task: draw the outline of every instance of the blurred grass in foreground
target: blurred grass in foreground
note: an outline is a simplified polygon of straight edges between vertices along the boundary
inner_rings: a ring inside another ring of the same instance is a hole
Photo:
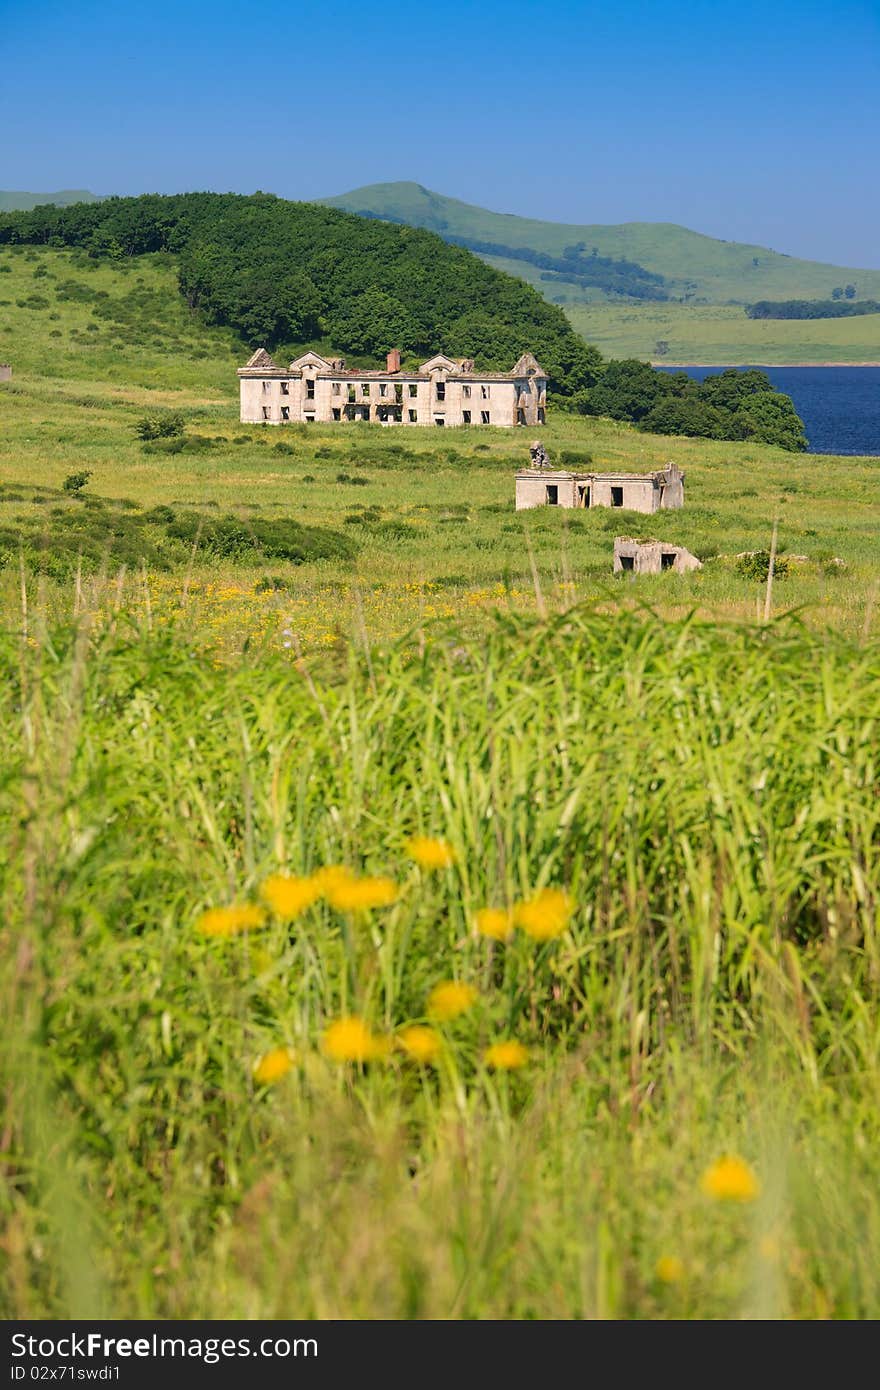
[[[880,1311],[878,983],[880,644],[804,629],[792,618],[757,627],[654,620],[648,611],[603,612],[584,604],[547,619],[499,612],[476,633],[434,622],[381,649],[339,645],[294,664],[266,653],[218,664],[189,631],[130,620],[40,628],[4,635],[2,705],[4,1115],[2,1135],[6,1317],[876,1317]],[[334,864],[396,886],[375,909],[340,910],[318,897],[288,924],[270,912],[263,926],[222,938],[196,930],[205,909],[257,902],[270,874],[311,875]],[[519,925],[506,942],[477,934],[480,909],[508,909],[548,886],[570,892],[575,907],[561,934],[540,942]],[[387,1044],[368,1064],[341,1061],[320,1041],[329,1023],[351,1014]],[[427,1016],[429,992],[448,979],[472,986],[478,997],[455,1017]],[[748,1175],[737,1201],[704,1174],[726,1154]],[[432,1027],[438,1051],[421,1063],[400,1044],[404,1028]],[[487,1066],[487,1047],[512,1040],[529,1054],[511,1069]],[[416,863],[409,837],[428,837]]]

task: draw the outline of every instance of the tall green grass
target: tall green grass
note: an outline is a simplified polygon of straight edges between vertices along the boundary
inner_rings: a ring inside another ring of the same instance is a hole
[[[583,606],[543,619],[500,613],[471,638],[457,625],[428,624],[383,649],[340,645],[317,659],[244,658],[219,666],[196,630],[138,627],[122,607],[107,627],[47,627],[33,611],[3,636],[2,765],[6,1115],[2,1132],[7,1316],[607,1317],[876,1316],[880,1310],[878,1164],[878,734],[880,645],[803,629],[796,621],[728,627]],[[296,919],[223,940],[196,931],[203,908],[254,899],[269,873],[305,874],[334,862],[397,881],[396,903],[357,917],[316,904]],[[398,1051],[368,1066],[333,1063],[319,1045],[328,1021],[355,1012],[383,1035],[424,1018],[428,989],[451,977],[476,986],[478,1005],[447,1025],[437,1066],[417,1068]],[[548,884],[568,888],[576,906],[567,931],[552,942],[483,940],[472,929],[478,908],[507,905]],[[743,1156],[761,1182],[755,1203],[715,1203],[700,1191],[700,1174],[725,1151]],[[426,872],[406,857],[406,838],[421,833],[450,842],[456,865]],[[514,1036],[530,1049],[529,1065],[512,1073],[489,1072],[482,1058],[487,1043]],[[275,1045],[294,1048],[296,1064],[274,1087],[255,1084],[253,1063]]]

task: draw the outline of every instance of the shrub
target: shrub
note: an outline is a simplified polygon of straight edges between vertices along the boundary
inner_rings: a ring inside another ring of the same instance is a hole
[[[770,555],[768,551],[763,550],[752,552],[748,552],[738,556],[735,567],[737,572],[747,579],[766,582],[769,572]],[[789,564],[786,558],[777,554],[774,563],[774,577],[781,579],[787,577],[789,570]]]
[[[63,483],[63,490],[72,496],[79,496],[92,474],[92,470],[84,470],[67,475]]]
[[[184,431],[184,418],[181,412],[171,411],[154,411],[141,418],[134,427],[136,436],[145,441],[183,436]]]

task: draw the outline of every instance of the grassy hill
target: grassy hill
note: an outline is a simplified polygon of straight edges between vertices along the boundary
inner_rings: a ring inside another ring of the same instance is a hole
[[[234,337],[187,308],[169,254],[96,261],[74,250],[0,246],[0,357],[15,368],[0,394],[0,850],[6,887],[0,953],[5,1154],[3,1302],[14,1319],[328,1319],[875,1319],[880,1313],[878,995],[880,645],[876,636],[880,519],[875,460],[794,456],[766,446],[645,436],[627,426],[552,412],[543,437],[554,459],[645,471],[673,458],[686,469],[686,509],[661,513],[513,511],[513,476],[530,442],[525,431],[239,424]],[[683,542],[706,562],[694,573],[611,577],[612,537],[621,531]],[[184,451],[148,449],[134,429],[158,405],[184,414]],[[775,518],[788,572],[771,590],[737,563],[737,552],[767,546]],[[323,542],[300,562],[263,545],[279,533]]]
[[[324,201],[329,205],[433,230],[443,236],[539,255],[561,256],[566,248],[583,243],[588,253],[595,247],[601,257],[626,259],[663,278],[662,290],[668,301],[645,303],[606,292],[603,288],[546,276],[548,272],[516,256],[478,252],[492,265],[526,280],[553,302],[562,306],[580,332],[609,355],[655,359],[658,339],[670,343],[666,361],[724,363],[864,362],[880,360],[880,315],[869,315],[857,322],[777,322],[771,330],[751,322],[740,306],[760,299],[827,298],[834,287],[854,283],[860,298],[874,298],[880,291],[880,270],[853,269],[803,260],[761,247],[715,239],[673,224],[631,223],[615,226],[553,223],[493,212],[433,192],[413,182],[370,185]]]
[[[670,295],[716,303],[747,303],[762,299],[827,298],[833,287],[853,282],[864,299],[880,293],[880,270],[860,270],[803,260],[757,246],[715,239],[674,224],[636,222],[618,225],[567,224],[543,221],[489,211],[433,192],[414,182],[370,185],[323,201],[329,205],[400,221],[438,232],[442,236],[457,236],[558,255],[568,246],[583,242],[588,250],[595,246],[601,256],[624,257],[663,277]]]
[[[0,191],[0,212],[19,211],[26,211],[42,205],[68,206],[78,203],[94,203],[102,200],[100,196],[85,190],[63,190],[50,193],[37,193],[18,191]]]

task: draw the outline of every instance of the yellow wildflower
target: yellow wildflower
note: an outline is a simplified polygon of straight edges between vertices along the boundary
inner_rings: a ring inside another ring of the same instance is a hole
[[[660,1282],[666,1284],[676,1284],[683,1281],[685,1274],[685,1267],[683,1262],[679,1257],[667,1255],[658,1258],[655,1268],[655,1275]]]
[[[700,1185],[703,1192],[716,1200],[746,1203],[756,1199],[760,1191],[760,1184],[753,1170],[745,1160],[736,1156],[724,1156],[709,1166],[702,1175]]]
[[[444,981],[433,987],[428,996],[427,1009],[428,1015],[436,1021],[447,1021],[455,1018],[470,1009],[477,1000],[478,992],[472,985],[456,981]]]
[[[210,909],[202,913],[196,922],[196,929],[202,934],[208,936],[228,937],[263,925],[266,914],[262,907],[252,904],[245,904]]]
[[[374,1034],[362,1018],[356,1016],[347,1016],[335,1021],[326,1028],[322,1040],[322,1046],[326,1055],[336,1062],[365,1062],[378,1059],[386,1055],[389,1049],[389,1041]]]
[[[255,1065],[253,1074],[256,1082],[261,1085],[269,1085],[283,1078],[290,1070],[294,1061],[294,1055],[292,1049],[285,1047],[276,1047],[263,1055]]]
[[[284,920],[290,920],[298,916],[316,901],[320,895],[320,890],[313,878],[288,876],[283,874],[275,874],[266,879],[260,890],[261,896],[276,916]]]
[[[408,855],[421,867],[429,870],[448,868],[455,862],[456,856],[453,848],[447,841],[423,836],[416,836],[407,841],[406,848]]]
[[[311,879],[317,890],[319,896],[326,896],[327,890],[339,882],[349,880],[355,876],[347,866],[337,865],[328,865],[318,869],[311,875]]]
[[[440,1050],[441,1040],[435,1029],[422,1025],[412,1025],[402,1029],[397,1036],[397,1041],[410,1058],[428,1066],[434,1062]]]
[[[487,907],[477,911],[475,915],[475,924],[478,934],[488,938],[498,940],[507,940],[512,936],[514,928],[513,915],[511,910]]]
[[[517,1069],[527,1064],[529,1057],[528,1051],[522,1044],[515,1040],[505,1040],[494,1044],[487,1048],[484,1054],[484,1063],[491,1068],[499,1070],[508,1070]]]
[[[388,877],[367,877],[359,878],[353,876],[345,878],[341,877],[324,888],[324,895],[329,903],[338,910],[346,912],[366,910],[393,904],[398,896],[398,886]]]
[[[545,941],[557,937],[565,930],[574,908],[574,901],[570,894],[559,888],[543,888],[530,899],[517,905],[514,909],[514,921],[532,938],[539,941]]]

